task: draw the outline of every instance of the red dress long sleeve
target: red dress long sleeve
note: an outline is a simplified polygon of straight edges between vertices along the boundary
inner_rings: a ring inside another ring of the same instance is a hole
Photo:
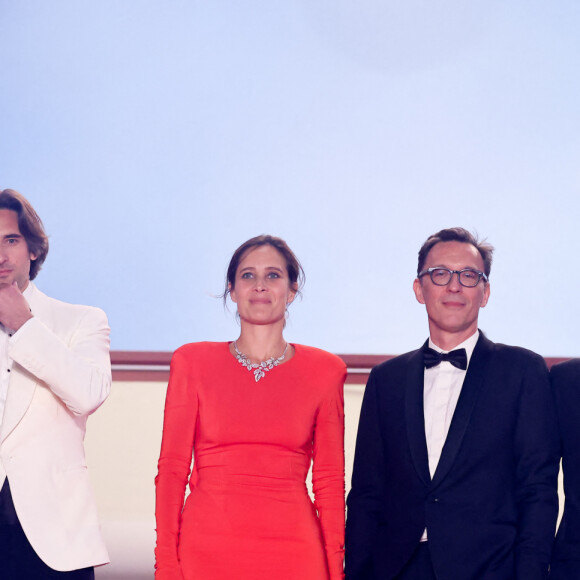
[[[294,358],[270,371],[259,382],[230,354],[228,343],[195,343],[179,348],[173,357],[166,401],[163,438],[156,482],[157,545],[156,550],[156,580],[342,580],[343,574],[344,512],[344,418],[343,387],[346,371],[344,363],[336,356],[314,348],[296,345]],[[304,482],[312,461],[313,503],[309,496]],[[187,482],[191,491],[184,503]]]

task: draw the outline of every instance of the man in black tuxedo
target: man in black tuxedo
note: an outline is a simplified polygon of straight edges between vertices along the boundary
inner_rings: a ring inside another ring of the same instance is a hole
[[[492,343],[478,329],[479,310],[486,305],[490,294],[489,277],[493,248],[460,227],[441,231],[427,239],[420,251],[414,289],[417,300],[427,308],[430,337],[421,349],[399,356],[373,368],[367,384],[360,417],[346,530],[346,580],[539,580],[547,577],[558,509],[557,486],[559,443],[555,409],[544,359],[528,350]],[[523,286],[534,284],[531,271],[520,279]]]
[[[557,533],[552,560],[550,580],[580,580],[580,359],[574,359],[553,366],[551,372],[552,385],[556,398],[562,444],[562,463],[564,475],[564,487],[565,497],[564,514]]]

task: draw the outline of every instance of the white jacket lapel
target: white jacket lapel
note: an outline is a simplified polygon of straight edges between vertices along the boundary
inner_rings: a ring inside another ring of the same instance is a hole
[[[2,443],[20,421],[29,407],[33,397],[37,383],[37,379],[17,363],[13,363],[2,422],[0,430],[0,443]],[[44,296],[31,282],[32,287],[28,300],[32,314],[44,322],[48,322],[51,317],[50,309],[46,308]]]

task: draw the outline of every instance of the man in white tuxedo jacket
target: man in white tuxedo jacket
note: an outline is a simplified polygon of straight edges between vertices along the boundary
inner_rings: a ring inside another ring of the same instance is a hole
[[[25,198],[13,190],[3,190],[0,194],[0,577],[7,580],[40,580],[58,578],[70,580],[89,580],[94,578],[94,566],[108,563],[108,555],[101,534],[87,472],[83,443],[87,417],[101,405],[110,392],[109,328],[105,314],[97,308],[67,304],[46,296],[29,281],[35,278],[48,253],[48,241],[41,220]]]

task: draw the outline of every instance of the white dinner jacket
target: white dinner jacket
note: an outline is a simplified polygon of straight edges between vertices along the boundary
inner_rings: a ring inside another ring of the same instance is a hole
[[[9,339],[8,355],[13,360],[4,414],[0,429],[0,487],[7,475],[18,518],[27,537],[38,556],[50,567],[59,571],[70,571],[109,562],[97,517],[95,501],[89,483],[83,444],[87,417],[102,404],[110,392],[111,380],[109,349],[109,328],[105,313],[97,308],[64,303],[48,297],[33,285],[28,300],[33,316]]]

